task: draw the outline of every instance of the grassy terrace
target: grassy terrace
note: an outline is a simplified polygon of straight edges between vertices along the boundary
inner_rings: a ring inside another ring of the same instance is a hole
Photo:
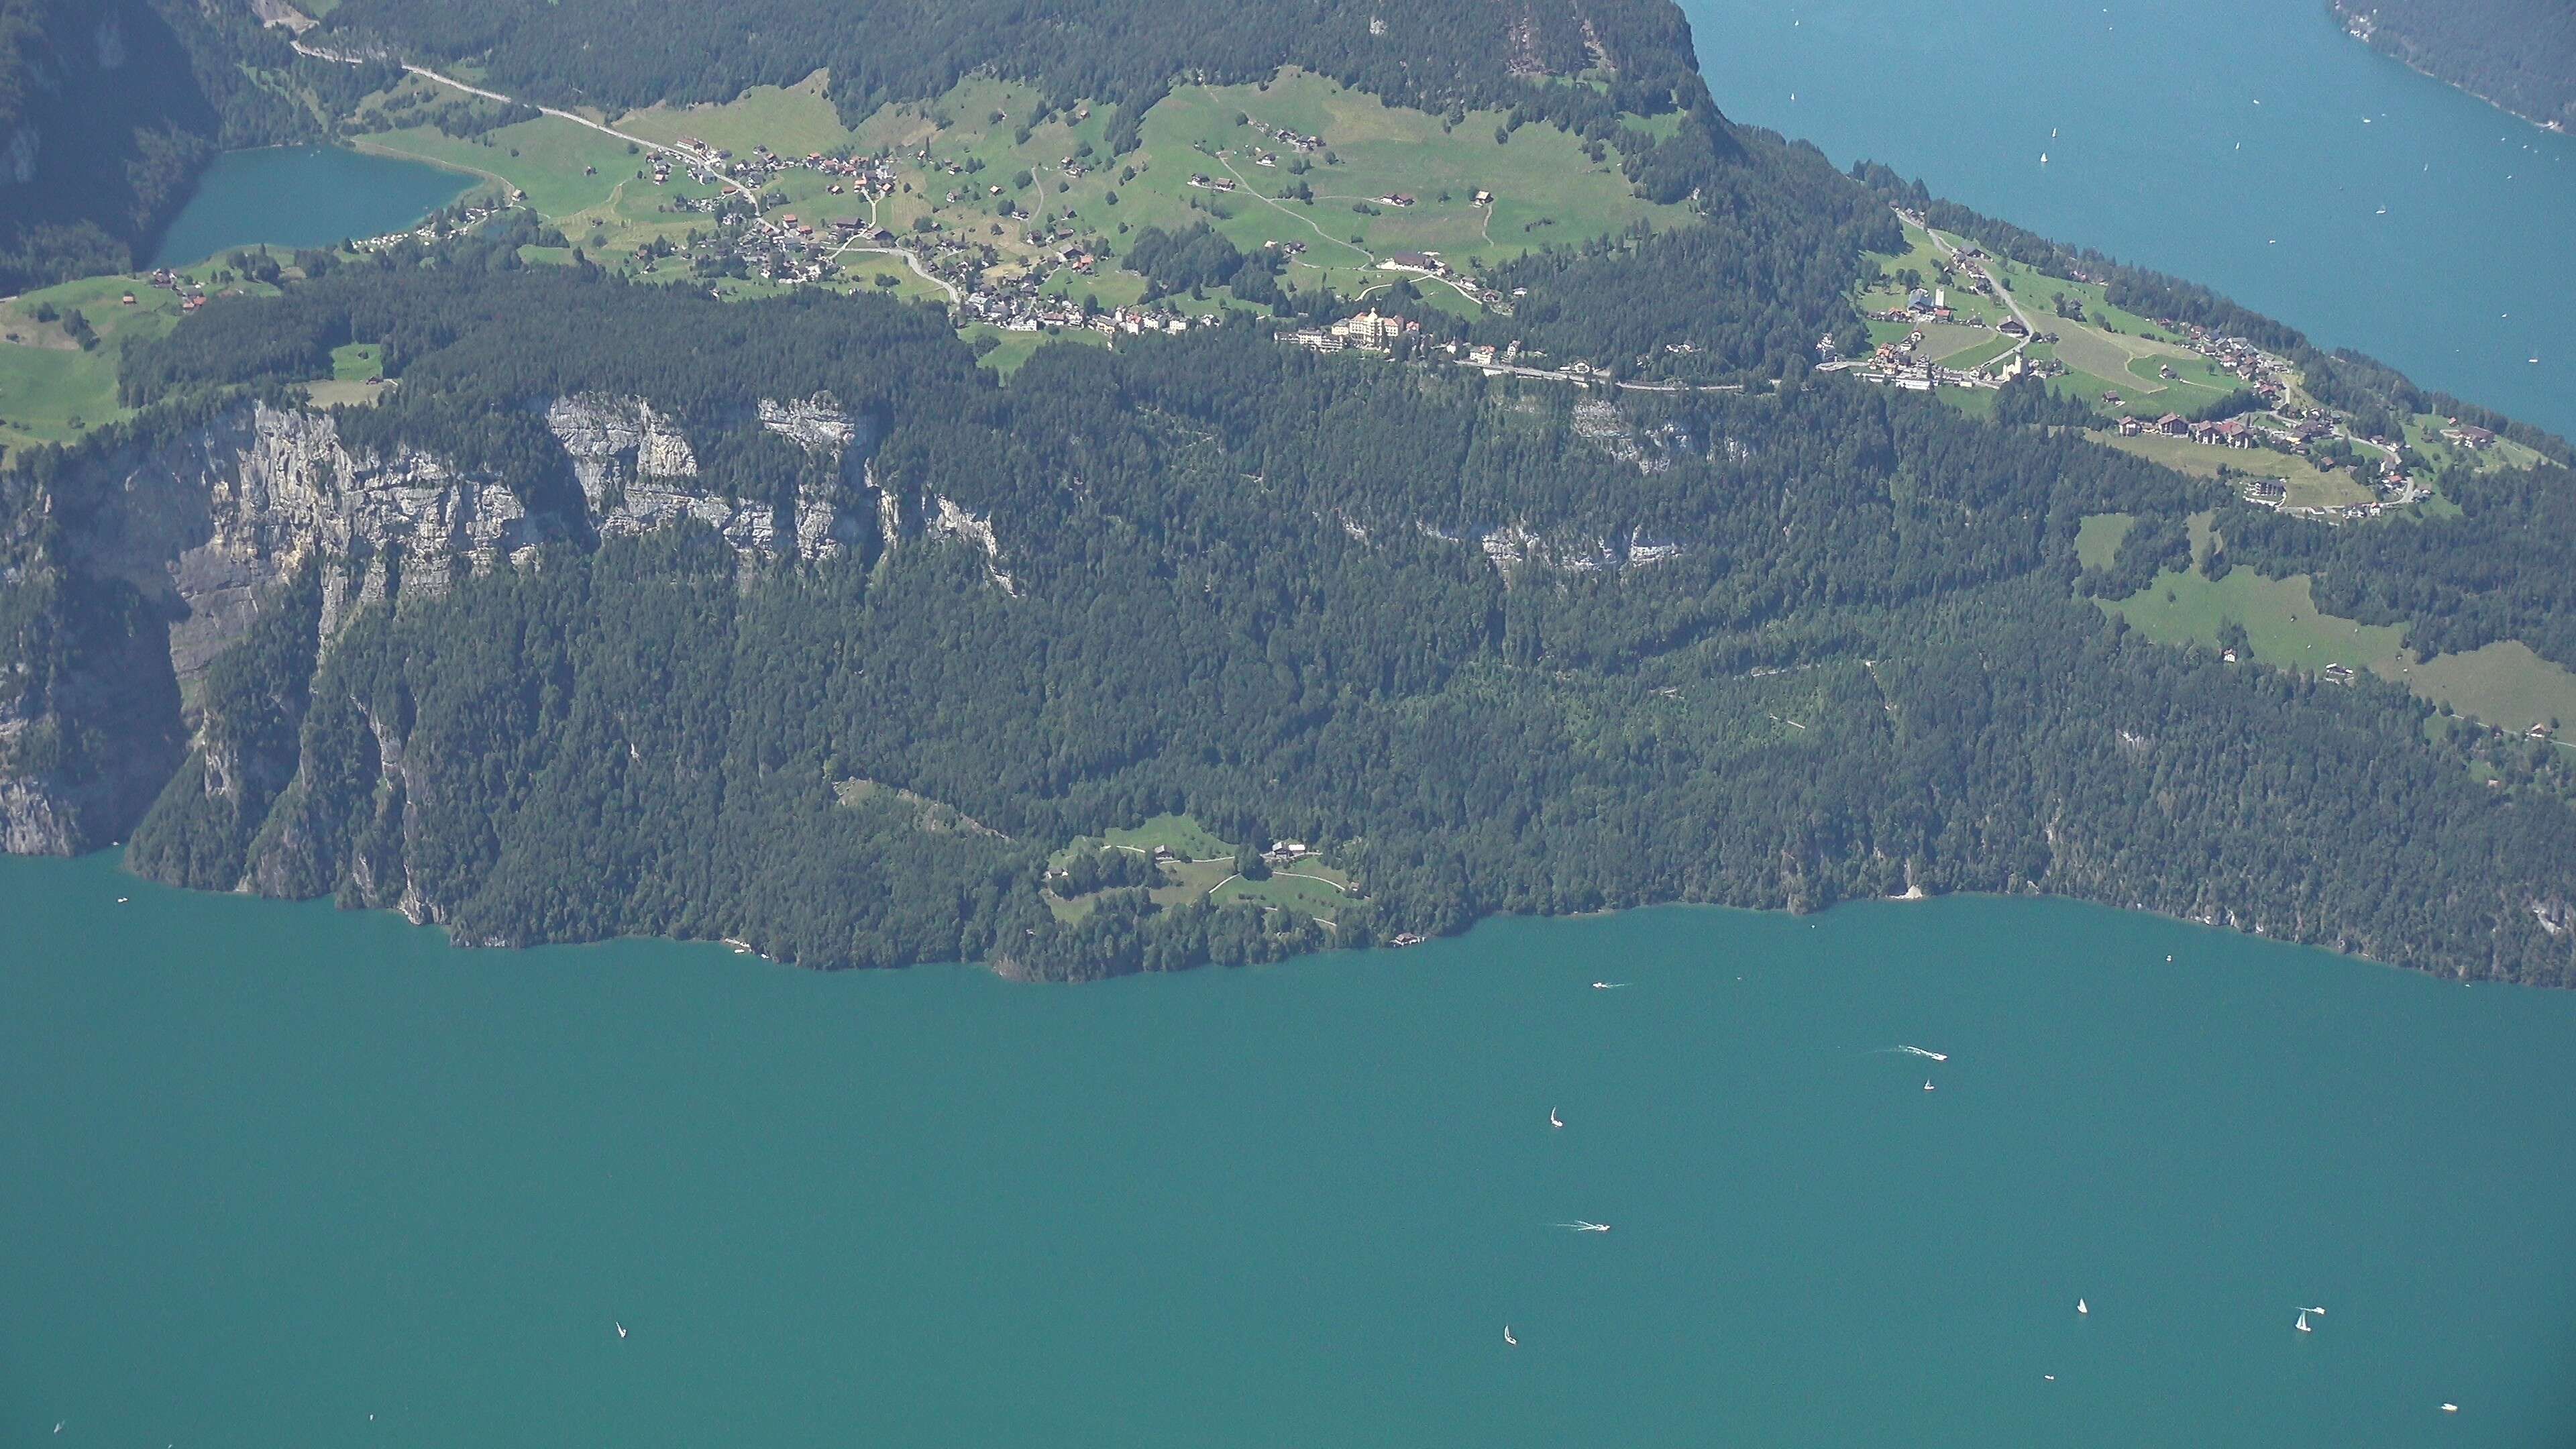
[[[2191,412],[2239,390],[2243,384],[2191,350],[2186,339],[2110,303],[2102,286],[2048,275],[1990,255],[1981,262],[2039,330],[2057,334],[2057,343],[2034,343],[2024,350],[2033,361],[2056,359],[2068,370],[2051,385],[2110,416],[2122,413]],[[1953,323],[1925,322],[1914,358],[1972,370],[2010,354],[2014,344],[1994,329],[2012,315],[2003,299],[1978,293],[1970,276],[1950,262],[1948,253],[1975,245],[1973,240],[1906,224],[1903,229],[1907,247],[1901,253],[1868,255],[1878,268],[1875,280],[1855,290],[1853,303],[1868,315],[1904,307],[1909,293],[1899,274],[1919,275],[1923,287],[1936,290],[1955,315]],[[1871,320],[1872,343],[1900,342],[1919,324]],[[2117,393],[2120,405],[2105,404],[2104,393]]]
[[[1375,265],[1396,250],[1432,252],[1462,270],[1637,225],[1674,227],[1689,213],[1640,201],[1621,173],[1615,148],[1595,162],[1572,135],[1528,125],[1497,143],[1503,113],[1472,112],[1455,126],[1292,69],[1262,85],[1180,88],[1144,117],[1138,150],[1114,159],[1106,151],[1111,108],[1080,106],[1029,127],[1040,101],[1034,90],[988,78],[969,79],[935,101],[886,107],[853,128],[841,124],[822,71],[791,87],[758,87],[723,105],[647,108],[614,118],[619,130],[669,145],[691,138],[747,158],[761,145],[780,155],[887,153],[898,161],[899,190],[873,204],[818,173],[793,167],[761,186],[770,219],[818,227],[847,217],[890,229],[907,242],[941,237],[992,249],[994,281],[1008,280],[1069,243],[1112,258],[1137,229],[1209,223],[1246,250],[1272,242],[1304,245],[1282,279],[1291,288],[1361,293],[1401,282]],[[363,145],[469,171],[526,193],[530,205],[596,256],[623,257],[655,238],[679,240],[710,221],[670,203],[713,191],[679,177],[655,187],[628,143],[552,117],[461,140],[422,127],[376,130]],[[1048,289],[1114,306],[1138,300],[1143,281],[1108,264],[1089,277],[1058,275]],[[875,287],[883,274],[906,296],[938,294],[897,262],[872,271],[856,251],[842,257],[846,286]],[[1415,282],[1429,303],[1471,314],[1477,306],[1440,283]],[[1254,125],[1324,137],[1324,146],[1302,154]],[[1493,194],[1490,207],[1471,203],[1479,189]],[[391,100],[426,84],[412,79]]]
[[[2288,506],[2328,508],[2373,501],[2377,494],[2349,468],[2322,470],[2308,459],[2268,448],[2233,449],[2200,444],[2184,438],[2150,435],[2124,437],[2108,429],[2090,434],[2101,443],[2194,476],[2217,478],[2224,468],[2239,476],[2283,479]]]
[[[177,324],[182,304],[171,292],[146,285],[139,276],[102,276],[70,282],[0,301],[0,455],[42,443],[68,443],[87,431],[131,416],[117,401],[116,375],[119,352],[127,338],[158,336]],[[210,261],[183,273],[209,290],[274,291],[253,282],[218,283],[219,265]],[[75,310],[95,329],[97,345],[84,351],[65,329]],[[38,321],[37,313],[48,306],[60,315],[52,322]],[[136,299],[130,306],[121,299],[129,293]]]
[[[2213,582],[2195,569],[2161,572],[2150,585],[2125,600],[2098,602],[2148,638],[2172,645],[2216,649],[2228,623],[2243,628],[2252,662],[2315,673],[2337,664],[2403,685],[2416,695],[2488,725],[2518,734],[2539,725],[2576,725],[2576,675],[2516,641],[2501,641],[2472,651],[2424,660],[2406,645],[2403,627],[2367,625],[2320,611],[2305,573],[2275,580],[2242,567]],[[2087,567],[2107,567],[2131,521],[2126,515],[2104,514],[2083,519],[2076,544]],[[2206,557],[2210,543],[2209,514],[2192,519],[2195,562]]]
[[[1349,875],[1313,856],[1275,867],[1264,880],[1248,880],[1236,871],[1237,846],[1220,839],[1187,815],[1164,815],[1133,828],[1113,829],[1100,836],[1077,839],[1050,859],[1050,868],[1059,869],[1078,855],[1110,847],[1149,855],[1158,848],[1169,850],[1175,858],[1161,865],[1162,884],[1149,890],[1150,899],[1166,909],[1206,898],[1225,904],[1248,904],[1330,922],[1344,900],[1357,892]],[[1097,905],[1098,894],[1064,899],[1048,893],[1048,908],[1061,920],[1078,920]]]

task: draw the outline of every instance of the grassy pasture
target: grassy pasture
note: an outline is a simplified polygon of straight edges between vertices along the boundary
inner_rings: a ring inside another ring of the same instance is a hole
[[[607,204],[622,181],[631,182],[644,160],[627,152],[627,143],[559,117],[544,116],[465,141],[426,126],[378,133],[359,138],[360,147],[466,171],[526,192],[528,203],[544,218],[561,222]]]
[[[2127,599],[2103,603],[2148,637],[2168,644],[2217,646],[2222,625],[2230,620],[2245,628],[2255,660],[2278,667],[2316,671],[2337,663],[2395,677],[2412,659],[2402,645],[2403,631],[2395,626],[2371,626],[2322,614],[2313,601],[2308,575],[2272,580],[2248,568],[2236,568],[2215,582],[2195,571],[2164,571],[2145,589]]]
[[[2223,622],[2242,625],[2257,663],[2314,672],[2338,663],[2397,682],[2428,702],[2449,704],[2457,713],[2517,734],[2539,724],[2576,725],[2576,674],[2513,640],[2422,661],[2404,645],[2402,627],[2373,626],[2319,612],[2306,574],[2275,580],[2240,567],[2215,583],[2193,571],[2167,572],[2130,599],[2102,603],[2148,637],[2169,644],[2216,647]]]
[[[2216,478],[2223,466],[2250,477],[2276,477],[2286,480],[2286,500],[2292,506],[2333,507],[2372,501],[2377,495],[2348,468],[2325,472],[2306,459],[2267,448],[2229,449],[2161,435],[2120,436],[2107,430],[2088,434],[2098,442],[2194,476]]]
[[[116,378],[119,354],[126,339],[165,334],[181,317],[180,300],[169,291],[147,286],[139,275],[108,275],[77,280],[0,301],[0,454],[42,443],[67,443],[96,428],[131,416],[117,401]],[[99,338],[96,346],[85,351],[64,331],[63,321],[75,310],[87,319]],[[207,285],[217,265],[211,262],[184,269],[186,276]],[[51,323],[36,321],[36,311],[48,303],[63,315]],[[236,283],[233,289],[265,295],[276,289],[253,283]],[[129,292],[137,299],[131,306],[121,300]]]
[[[2080,521],[2075,546],[2080,565],[2089,570],[2107,570],[2116,559],[2119,547],[2137,520],[2135,515],[2126,513],[2107,513],[2087,516]]]
[[[1235,848],[1186,815],[1162,815],[1135,827],[1109,830],[1100,836],[1079,838],[1051,857],[1051,866],[1059,868],[1078,854],[1107,847],[1149,852],[1161,846],[1179,858],[1163,867],[1164,883],[1149,890],[1151,900],[1168,909],[1211,897],[1221,904],[1247,904],[1329,919],[1347,897],[1352,882],[1345,873],[1311,858],[1274,870],[1265,880],[1243,879],[1235,870]],[[1077,920],[1096,904],[1095,896],[1062,901],[1049,893],[1048,906],[1060,919]]]
[[[811,153],[829,154],[854,143],[855,133],[843,126],[829,95],[829,72],[819,69],[791,87],[757,86],[722,104],[685,106],[660,105],[627,113],[612,122],[619,130],[672,146],[687,136],[744,157],[761,144],[780,154],[799,158]]]
[[[331,355],[333,366],[332,381],[365,383],[383,377],[383,349],[381,344],[365,343],[350,343],[333,349]]]
[[[2560,728],[2576,727],[2576,673],[2540,656],[2519,641],[2502,641],[2463,653],[2438,655],[2431,660],[2413,663],[2407,677],[2413,691],[2437,702],[2447,702],[2457,711],[2516,734],[2555,721]]]

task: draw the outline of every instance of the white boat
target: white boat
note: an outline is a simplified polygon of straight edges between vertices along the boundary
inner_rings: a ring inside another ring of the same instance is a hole
[[[1517,1340],[1507,1323],[1503,1330],[1503,1336],[1505,1343],[1509,1346],[1517,1346]]]
[[[618,1338],[622,1340],[628,1336],[628,1331],[623,1327],[622,1322],[613,1321],[613,1325]]]
[[[2455,1403],[2445,1402],[2440,1405],[2441,1411],[2445,1413],[2454,1413],[2458,1412],[2458,1407]]]
[[[2298,1315],[2295,1325],[2296,1330],[2304,1333],[2313,1331],[2308,1321],[2308,1314],[2302,1310]]]
[[[1595,981],[1592,985],[1593,989],[1600,990],[1621,989],[1629,983],[1614,983],[1603,981]]]
[[[1585,1220],[1577,1220],[1555,1225],[1572,1231],[1606,1233],[1611,1230],[1609,1225]]]
[[[2304,1313],[2321,1317],[2326,1315],[2327,1310],[2320,1306],[2310,1306],[2303,1309]]]
[[[1936,1052],[1909,1045],[1900,1045],[1897,1050],[1909,1053],[1937,1062],[1946,1062],[1947,1058],[1945,1053]]]
[[[1551,1127],[1561,1129],[1564,1125],[1556,1109],[1552,1106],[1549,1115],[1549,1122]]]
[[[2078,1303],[2075,1310],[2081,1315],[2089,1315],[2089,1309],[2084,1299],[2079,1297]]]
[[[1933,1082],[1928,1077],[1924,1084],[1923,1090],[1928,1092],[1935,1090]]]

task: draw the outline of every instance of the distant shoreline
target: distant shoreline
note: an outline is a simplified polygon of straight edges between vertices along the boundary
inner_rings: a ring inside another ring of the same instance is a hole
[[[2330,11],[2341,24],[2339,28],[2349,37],[2362,44],[2373,53],[2397,62],[2404,68],[2482,102],[2504,114],[2550,134],[2569,135],[2567,126],[2557,119],[2544,119],[2527,114],[2462,82],[2440,74],[2409,58],[2376,44],[2368,33],[2353,29],[2346,0],[2332,0]]]

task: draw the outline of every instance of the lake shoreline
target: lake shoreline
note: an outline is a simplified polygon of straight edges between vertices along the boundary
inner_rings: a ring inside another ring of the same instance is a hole
[[[296,248],[334,246],[343,240],[408,229],[489,181],[468,170],[348,142],[331,141],[233,149],[221,153],[199,172],[187,202],[178,209],[139,266],[146,271],[194,265],[246,247]]]
[[[1961,900],[2057,902],[2136,915],[2233,937],[2319,951],[2377,968],[2449,983],[2518,987],[2546,993],[2575,992],[2574,988],[2494,976],[2472,977],[2452,970],[2387,960],[2326,941],[2298,940],[2208,919],[2170,913],[2138,905],[2045,891],[1929,891],[1916,882],[1900,894],[1852,896],[1818,908],[1751,905],[1683,898],[1551,913],[1497,911],[1475,917],[1456,933],[1401,940],[1380,940],[1357,946],[1329,945],[1257,964],[1268,967],[1347,954],[1392,953],[1443,942],[1455,943],[1499,922],[1596,922],[1667,910],[1732,912],[1788,920],[1821,918],[1850,907],[1924,905]],[[607,947],[626,942],[713,948],[769,966],[817,976],[958,967],[1018,985],[1067,986],[1100,985],[1133,977],[1186,975],[1247,968],[1210,962],[1177,971],[1133,971],[1063,982],[1030,973],[1007,951],[984,958],[824,965],[782,960],[759,949],[749,938],[733,933],[712,938],[627,934],[577,939],[518,941],[464,938],[451,926],[397,907],[349,908],[333,908],[352,917],[395,917],[416,928],[435,931],[449,950],[469,953],[516,952]],[[240,897],[289,907],[329,901],[328,895],[297,899],[234,891],[200,891],[151,879],[125,869],[118,846],[74,855],[0,856],[0,863],[12,859],[93,862],[117,856],[108,868],[135,884],[188,897]]]
[[[2337,19],[2347,21],[2340,28],[2346,36],[2358,42],[2373,53],[2389,60],[2416,74],[2473,98],[2506,115],[2554,135],[2568,135],[2566,126],[2554,118],[2546,120],[2526,114],[2464,82],[2453,79],[2374,43],[2368,35],[2350,28],[2346,0],[2335,0],[2330,11]]]

